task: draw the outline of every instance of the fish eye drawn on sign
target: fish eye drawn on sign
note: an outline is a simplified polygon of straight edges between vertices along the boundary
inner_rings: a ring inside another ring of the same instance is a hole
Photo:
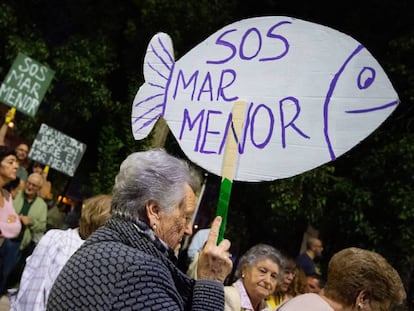
[[[188,158],[212,173],[220,175],[225,143],[229,137],[238,141],[238,164],[234,179],[242,181],[267,181],[294,176],[334,160],[352,148],[374,131],[394,110],[399,102],[398,96],[382,67],[364,46],[351,37],[329,27],[280,15],[247,19],[228,25],[210,36],[175,62],[172,40],[166,33],[158,33],[150,41],[144,60],[144,71],[145,83],[140,86],[133,103],[131,119],[133,135],[138,140],[144,138],[149,134],[158,118],[163,117]],[[238,99],[248,103],[241,135],[236,138],[231,130],[233,105]]]
[[[49,86],[54,75],[54,71],[27,56],[22,53],[19,53],[2,84],[0,86],[0,100],[9,106],[14,107],[21,112],[32,117],[36,115],[40,104]]]
[[[69,176],[73,177],[85,151],[86,151],[86,145],[76,140],[45,124],[41,124],[39,131],[30,149],[28,157],[33,160],[49,166],[54,169]]]

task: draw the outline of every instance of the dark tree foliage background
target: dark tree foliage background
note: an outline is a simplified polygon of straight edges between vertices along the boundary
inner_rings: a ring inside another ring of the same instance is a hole
[[[130,125],[131,104],[137,90],[143,81],[142,64],[148,41],[158,31],[166,32],[172,37],[177,59],[221,27],[244,18],[267,15],[290,16],[325,25],[346,33],[365,45],[384,68],[400,97],[401,103],[391,117],[363,142],[335,161],[295,177],[264,183],[234,183],[231,199],[227,235],[234,243],[236,254],[244,251],[254,243],[267,242],[295,256],[299,250],[303,234],[309,224],[318,229],[326,247],[321,264],[324,272],[331,255],[343,247],[360,246],[380,252],[398,268],[411,296],[410,280],[414,264],[414,186],[413,182],[414,160],[413,111],[414,89],[414,16],[409,0],[377,1],[344,1],[329,5],[325,1],[217,0],[140,0],[121,1],[99,0],[31,0],[8,0],[0,2],[0,79],[4,78],[18,52],[23,52],[57,72],[34,120],[18,113],[14,132],[28,141],[33,140],[41,123],[45,123],[87,144],[88,148],[74,178],[70,179],[52,170],[50,177],[58,193],[66,190],[81,197],[110,191],[120,163],[129,152],[148,149],[151,137],[143,141],[133,141]],[[218,195],[220,178],[210,174],[207,179],[208,197],[202,208],[214,210]],[[184,156],[171,134],[164,147],[172,153]]]

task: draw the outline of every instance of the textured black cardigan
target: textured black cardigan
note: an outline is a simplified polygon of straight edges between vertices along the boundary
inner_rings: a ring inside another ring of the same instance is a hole
[[[87,239],[83,245],[74,254],[63,268],[53,286],[48,299],[47,310],[186,310],[215,310],[224,310],[224,292],[223,285],[215,281],[190,279],[176,267],[176,258],[171,250],[160,241],[144,223],[137,224],[119,219],[111,219],[106,226],[99,229]]]

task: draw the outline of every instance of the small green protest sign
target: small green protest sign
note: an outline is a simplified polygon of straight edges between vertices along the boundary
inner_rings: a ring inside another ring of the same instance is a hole
[[[19,111],[29,116],[34,117],[54,75],[54,71],[23,54],[19,53],[7,75],[0,87],[0,100],[9,106],[14,107]]]
[[[54,169],[72,177],[74,174],[79,164],[86,149],[86,145],[76,140],[45,124],[41,124],[39,131],[31,147],[28,157],[33,160],[49,166]]]

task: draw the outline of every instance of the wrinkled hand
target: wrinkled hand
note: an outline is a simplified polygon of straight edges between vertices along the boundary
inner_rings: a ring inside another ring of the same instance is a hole
[[[197,272],[198,279],[208,279],[223,282],[231,271],[233,264],[229,257],[230,240],[225,239],[216,246],[222,219],[219,215],[213,221],[209,235],[206,244],[199,254]]]

